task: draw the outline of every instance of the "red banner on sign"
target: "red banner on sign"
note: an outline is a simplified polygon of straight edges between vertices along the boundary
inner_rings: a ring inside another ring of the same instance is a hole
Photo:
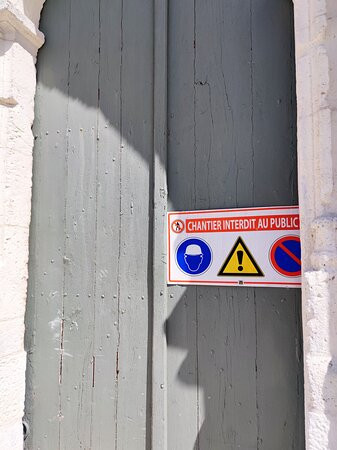
[[[258,231],[281,230],[299,230],[299,217],[298,213],[293,215],[273,215],[242,217],[203,218],[197,219],[186,219],[186,233],[234,232],[237,231]]]

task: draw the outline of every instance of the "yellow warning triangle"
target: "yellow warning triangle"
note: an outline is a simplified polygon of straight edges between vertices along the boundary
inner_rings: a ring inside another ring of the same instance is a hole
[[[228,255],[219,272],[217,276],[258,276],[263,277],[264,275],[262,271],[249,251],[241,237],[239,237],[235,243],[232,249]]]

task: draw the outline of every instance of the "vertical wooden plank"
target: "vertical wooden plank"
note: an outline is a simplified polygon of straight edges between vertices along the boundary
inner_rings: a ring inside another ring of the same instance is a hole
[[[147,384],[151,371],[151,366],[148,367],[148,322],[149,282],[151,275],[148,256],[152,254],[152,222],[149,222],[149,208],[153,201],[152,192],[153,187],[150,173],[149,164],[153,155],[153,2],[149,0],[138,1],[123,0],[121,20],[122,47],[121,66],[121,139],[120,145],[121,173],[120,186],[121,190],[120,209],[121,218],[120,227],[119,278],[118,284],[119,318],[118,323],[119,343],[117,353],[118,391],[116,448],[130,450],[144,448],[146,444],[147,411],[150,401],[147,397]]]
[[[199,442],[200,448],[221,448],[230,449],[235,448],[256,449],[256,434],[255,359],[255,341],[254,304],[253,293],[246,289],[236,292],[234,288],[222,289],[203,289],[199,296],[199,313],[198,317],[199,329],[198,343],[199,347],[199,380],[204,402],[200,402],[202,422],[199,434]]]
[[[35,137],[33,177],[32,216],[30,231],[30,248],[28,293],[26,315],[26,342],[27,358],[25,415],[30,427],[30,432],[25,447],[35,449],[41,448],[59,449],[59,423],[60,419],[59,390],[60,358],[60,344],[62,312],[64,237],[63,232],[64,224],[65,172],[65,159],[67,116],[67,105],[66,94],[68,86],[69,32],[69,1],[48,2],[43,11],[40,28],[49,35],[47,41],[39,52],[34,131]]]
[[[251,112],[252,105],[250,59],[250,14],[249,4],[235,1],[196,1],[196,42],[195,81],[196,99],[195,103],[196,131],[196,181],[197,209],[242,206],[253,205],[252,129]],[[200,429],[198,440],[200,448],[235,448],[256,449],[256,378],[255,369],[256,341],[254,291],[250,289],[241,289],[206,287],[198,287],[198,375],[200,394]]]
[[[194,207],[196,194],[193,180],[194,166],[194,14],[194,0],[188,0],[183,2],[172,0],[169,5],[169,28],[168,35],[169,39],[168,58],[168,120],[169,142],[168,154],[169,174],[169,199],[171,208],[182,209],[186,207],[190,208]]]
[[[194,0],[181,1],[173,0],[169,2],[168,39],[168,180],[169,206],[171,210],[188,209],[194,209],[196,197],[194,179],[195,165],[194,142]],[[184,448],[188,449],[193,448],[198,432],[198,413],[196,323],[196,288],[185,288],[176,286],[168,288],[168,320],[166,328],[168,348],[167,356],[168,400],[168,449]]]
[[[167,200],[167,30],[167,21],[168,7],[167,0],[154,0],[154,98],[153,121],[153,191],[153,256],[152,261],[153,267],[152,318],[152,350],[151,354],[152,374],[152,395],[151,402],[152,406],[148,420],[151,424],[151,448],[164,450],[168,449],[167,432],[167,354],[165,330],[164,325],[167,313],[166,258],[166,237],[167,233],[166,226]]]
[[[297,204],[296,129],[296,113],[293,34],[293,18],[292,3],[285,0],[253,0],[251,4],[252,36],[252,89],[254,97],[254,133],[253,137],[254,155],[254,195],[256,204]],[[264,449],[304,448],[303,407],[303,386],[301,353],[300,290],[272,289],[256,290],[257,358],[257,392],[258,436],[259,448]]]
[[[117,396],[117,360],[116,356],[119,337],[117,325],[119,316],[118,303],[118,267],[120,215],[120,96],[120,72],[121,44],[121,0],[102,0],[98,3],[99,11],[99,51],[98,105],[99,109],[97,119],[98,139],[97,150],[97,196],[96,200],[97,218],[96,268],[95,279],[96,290],[95,303],[95,322],[94,351],[95,364],[93,370],[93,389],[91,433],[92,433],[91,446],[96,449],[115,449],[115,443]]]
[[[285,204],[298,204],[297,187],[296,124],[296,112],[294,46],[292,2],[287,0],[252,0],[251,7],[252,35],[252,88],[254,99],[254,134],[253,138],[254,152],[254,171],[255,175],[254,194],[257,204],[281,205]]]
[[[196,95],[196,175],[197,179],[196,186],[198,203],[197,208],[215,208],[249,206],[253,204],[253,171],[251,138],[252,140],[252,101],[250,63],[250,11],[249,2],[238,2],[234,0],[204,1],[196,0],[196,61],[195,65],[196,77],[195,83]]]
[[[303,391],[301,351],[301,340],[299,318],[299,296],[297,292],[290,292],[285,289],[268,292],[264,288],[257,299],[257,397],[259,432],[259,448],[265,450],[271,446],[278,450],[289,448],[304,449],[303,407]]]
[[[168,441],[167,448],[178,449],[180,445],[184,447],[193,449],[197,438],[199,429],[198,424],[197,368],[196,325],[196,288],[182,288],[178,286],[168,288],[169,293],[168,304],[168,317],[166,325],[167,348],[167,380],[168,388],[167,399]]]
[[[97,164],[97,109],[98,97],[97,93],[99,66],[99,10],[97,2],[84,2],[80,0],[71,0],[71,9],[69,87],[67,167],[65,202],[65,254],[63,303],[62,358],[60,370],[61,399],[60,444],[61,449],[91,448],[91,410],[94,364],[95,314],[94,304],[96,295],[94,282],[96,270],[95,260],[97,227],[96,214]]]

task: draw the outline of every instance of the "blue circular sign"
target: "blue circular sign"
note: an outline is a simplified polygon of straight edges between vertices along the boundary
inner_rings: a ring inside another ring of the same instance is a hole
[[[297,277],[301,275],[301,253],[300,238],[297,236],[286,236],[277,240],[272,246],[270,252],[270,257],[271,263],[275,270],[282,275],[290,277]]]
[[[179,268],[186,274],[193,276],[197,276],[202,274],[208,270],[212,262],[212,252],[210,247],[204,240],[197,238],[189,238],[180,243],[176,251],[176,261]]]

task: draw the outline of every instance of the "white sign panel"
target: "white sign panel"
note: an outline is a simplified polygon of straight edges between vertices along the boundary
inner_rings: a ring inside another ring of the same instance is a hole
[[[168,213],[168,284],[174,284],[246,286],[301,287],[301,253],[299,231],[299,212],[298,207],[274,207],[270,208],[252,208],[216,210],[173,212]]]

